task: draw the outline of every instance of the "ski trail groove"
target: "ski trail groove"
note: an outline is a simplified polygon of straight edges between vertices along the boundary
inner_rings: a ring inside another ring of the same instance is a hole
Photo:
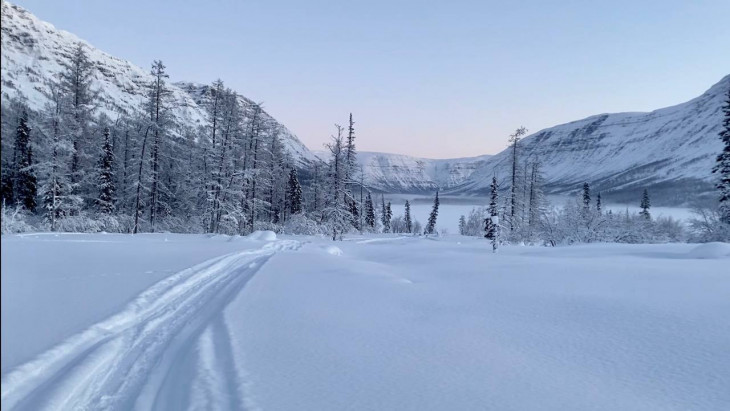
[[[238,409],[239,384],[230,360],[230,343],[227,330],[222,319],[222,310],[241,290],[266,261],[278,251],[298,249],[301,245],[298,241],[278,240],[257,249],[233,253],[212,259],[177,273],[157,283],[139,295],[120,312],[92,326],[3,376],[1,396],[3,409],[41,410],[46,409],[108,410],[119,409]],[[186,367],[195,371],[186,375],[182,370]]]

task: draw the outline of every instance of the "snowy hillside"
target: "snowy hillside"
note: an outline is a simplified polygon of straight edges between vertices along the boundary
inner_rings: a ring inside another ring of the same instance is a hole
[[[133,113],[138,111],[147,97],[148,86],[152,80],[149,70],[138,67],[129,62],[102,52],[83,40],[68,32],[55,28],[52,24],[42,21],[21,7],[2,1],[2,66],[1,71],[3,100],[9,97],[24,96],[32,109],[41,110],[48,101],[48,83],[63,70],[63,65],[67,64],[77,44],[84,44],[89,57],[95,68],[93,87],[98,90],[98,112],[102,112],[114,119],[121,113]],[[207,113],[198,103],[200,88],[187,83],[170,84],[173,115],[177,124],[191,126],[206,124]],[[295,135],[282,126],[282,141],[291,154],[300,161],[312,160],[313,156]],[[240,102],[252,104],[250,100],[242,97]]]
[[[730,74],[702,95],[686,103],[646,113],[603,114],[542,130],[525,138],[522,144],[523,156],[532,160],[539,159],[549,188],[554,192],[577,189],[585,180],[600,190],[627,190],[648,187],[666,187],[667,191],[698,190],[710,190],[713,176],[711,172],[716,156],[722,150],[718,135],[722,116],[721,108],[724,95],[730,87]],[[486,161],[456,192],[467,193],[485,192],[495,171],[504,178],[509,174],[511,149],[507,149]]]
[[[437,188],[443,189],[457,186],[465,182],[473,172],[483,166],[490,155],[485,155],[476,157],[455,159],[434,159],[418,158],[404,155],[370,152],[359,152],[358,161],[363,167],[365,175],[365,184],[381,191],[403,193],[431,193]]]

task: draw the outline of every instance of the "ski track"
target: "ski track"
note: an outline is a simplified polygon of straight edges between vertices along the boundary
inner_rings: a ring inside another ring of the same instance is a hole
[[[269,243],[260,248],[233,253],[212,259],[177,273],[159,282],[140,294],[120,312],[72,337],[27,363],[17,367],[2,377],[2,409],[24,410],[69,409],[77,410],[156,409],[210,409],[223,410],[244,409],[245,400],[242,396],[240,379],[234,366],[229,332],[223,317],[223,310],[268,259],[278,251],[299,249],[301,243],[290,240],[282,240]]]

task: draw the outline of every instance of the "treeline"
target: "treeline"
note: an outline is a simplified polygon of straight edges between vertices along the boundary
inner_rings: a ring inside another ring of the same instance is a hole
[[[420,231],[420,223],[393,216],[383,197],[380,205],[366,187],[362,168],[356,166],[355,129],[352,114],[346,127],[337,126],[328,146],[330,158],[303,163],[295,161],[283,147],[281,126],[263,112],[262,106],[243,99],[218,80],[205,89],[200,101],[207,112],[207,122],[195,126],[177,123],[165,66],[160,60],[153,63],[145,101],[133,112],[118,111],[113,119],[102,110],[94,80],[94,68],[83,45],[79,44],[62,73],[45,87],[49,102],[42,110],[33,110],[20,98],[2,100],[2,232],[38,231],[111,232],[180,232],[246,234],[256,230],[269,230],[299,234],[327,234],[337,239],[347,232],[371,232]]]
[[[694,216],[687,226],[670,217],[653,218],[650,211],[651,202],[648,190],[644,190],[641,199],[637,199],[642,211],[638,213],[615,213],[611,210],[603,211],[601,193],[592,194],[589,182],[584,183],[579,195],[559,208],[550,204],[543,192],[544,180],[541,172],[539,158],[521,156],[520,140],[527,130],[521,126],[509,139],[512,151],[508,190],[500,190],[496,174],[492,180],[489,208],[475,208],[468,216],[462,215],[459,222],[459,230],[462,235],[485,237],[490,240],[495,251],[500,244],[531,244],[550,245],[599,242],[641,243],[691,241],[730,241],[730,89],[724,109],[725,116],[720,136],[724,144],[724,150],[718,157],[713,172],[719,174],[717,187],[720,192],[718,204],[709,207],[703,206],[693,208]]]

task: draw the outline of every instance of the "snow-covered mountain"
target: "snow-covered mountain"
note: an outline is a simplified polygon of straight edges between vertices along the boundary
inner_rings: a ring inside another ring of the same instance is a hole
[[[484,155],[476,157],[449,159],[434,159],[420,158],[403,155],[373,152],[359,152],[357,161],[362,165],[367,185],[382,191],[404,193],[431,193],[437,188],[446,189],[460,186],[466,182],[474,172],[484,166],[491,155]]]
[[[692,195],[712,190],[713,175],[711,171],[717,154],[721,151],[721,142],[718,136],[721,125],[722,113],[721,108],[730,85],[730,74],[700,96],[682,104],[645,113],[602,114],[542,130],[525,138],[521,144],[522,158],[539,159],[549,190],[553,192],[575,191],[585,181],[604,191],[632,193],[645,187],[652,187],[668,200],[683,201]],[[485,193],[495,172],[504,179],[509,173],[511,149],[507,149],[490,158],[461,185],[451,190],[456,193]]]
[[[95,48],[87,42],[66,31],[55,28],[52,24],[42,21],[21,7],[2,1],[1,58],[2,99],[19,96],[24,97],[31,109],[41,110],[48,101],[48,83],[64,70],[63,65],[68,63],[73,52],[79,43],[83,44],[94,67],[94,88],[98,90],[97,112],[116,118],[120,113],[130,114],[138,110],[147,97],[148,86],[153,79],[148,71],[122,59],[114,57]],[[206,123],[207,113],[200,104],[202,92],[206,86],[190,83],[170,83],[172,112],[177,124],[194,125]],[[286,149],[302,164],[315,157],[292,132],[280,124],[282,132],[281,138]],[[241,96],[240,102],[245,105],[254,104],[251,100]],[[269,114],[263,114],[270,119]]]
[[[720,149],[719,132],[724,94],[730,87],[730,75],[725,77],[702,95],[685,103],[647,113],[603,114],[542,130],[525,138],[520,146],[525,158],[540,160],[549,192],[575,191],[585,180],[604,192],[632,194],[645,187],[664,192],[664,197],[684,202],[690,194],[712,191],[712,164]],[[144,69],[100,51],[74,35],[40,20],[22,8],[2,1],[2,99],[22,95],[33,109],[41,109],[47,101],[48,83],[61,71],[79,42],[86,45],[89,56],[95,67],[95,86],[99,91],[99,111],[112,117],[137,110],[144,100],[151,75]],[[503,181],[508,174],[510,149],[491,155],[457,159],[433,160],[394,154],[360,152],[359,159],[365,173],[365,184],[377,191],[404,193],[425,193],[438,188],[450,194],[467,195],[484,195],[495,172]],[[201,104],[207,85],[187,82],[173,82],[170,86],[175,107],[173,113],[179,124],[194,125],[206,123],[207,115]],[[296,136],[282,125],[282,142],[301,166],[317,157]],[[254,103],[242,96],[240,102],[245,105]]]

